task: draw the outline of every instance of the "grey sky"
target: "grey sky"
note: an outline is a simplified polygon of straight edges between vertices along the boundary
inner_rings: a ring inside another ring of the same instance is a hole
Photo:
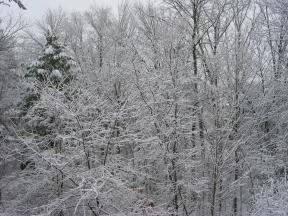
[[[31,19],[40,19],[48,8],[57,8],[60,6],[66,11],[83,11],[89,8],[90,5],[105,6],[111,7],[114,10],[116,10],[119,3],[121,3],[121,0],[22,0],[23,4],[27,7],[27,11],[22,11],[14,5],[13,4],[10,8],[6,7],[4,8],[5,12],[12,13],[20,13]],[[130,0],[131,3],[136,2],[138,2],[138,0]],[[147,1],[145,0],[141,0],[141,2]],[[2,8],[1,12],[2,10],[3,12],[3,6]]]

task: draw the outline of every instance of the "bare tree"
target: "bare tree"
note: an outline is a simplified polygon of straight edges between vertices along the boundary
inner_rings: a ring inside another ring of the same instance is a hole
[[[109,26],[111,25],[110,13],[110,9],[108,8],[100,8],[92,7],[90,11],[85,14],[87,18],[88,22],[91,26],[96,34],[97,39],[96,37],[94,40],[95,44],[96,43],[98,55],[99,56],[98,61],[98,66],[101,72],[103,65],[104,67],[104,59],[105,51],[107,40],[107,31],[109,30]]]
[[[2,0],[4,1],[0,1],[0,6],[2,4],[3,5],[10,6],[10,2],[12,2],[16,3],[19,7],[20,8],[24,10],[26,10],[26,8],[20,0],[8,0],[8,3],[7,0]]]

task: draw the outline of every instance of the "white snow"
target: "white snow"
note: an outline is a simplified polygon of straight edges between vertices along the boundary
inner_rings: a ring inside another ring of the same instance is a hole
[[[31,65],[31,66],[35,66],[36,67],[42,64],[40,63],[42,62],[35,60],[37,61],[33,61]]]
[[[50,46],[45,49],[45,54],[53,54],[54,52],[54,50],[52,46]]]
[[[51,77],[54,77],[61,78],[62,76],[61,72],[58,70],[53,70],[51,74]]]
[[[43,74],[47,71],[43,69],[39,69],[36,71],[40,74]]]
[[[64,52],[60,52],[62,53],[59,53],[59,57],[63,57],[64,58],[69,56]]]

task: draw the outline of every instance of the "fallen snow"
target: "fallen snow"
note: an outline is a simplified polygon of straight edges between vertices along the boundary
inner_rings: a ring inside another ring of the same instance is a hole
[[[52,46],[50,46],[45,49],[45,54],[53,54],[54,52],[54,50]]]
[[[51,77],[54,77],[61,78],[62,76],[61,72],[58,70],[53,70],[51,74]]]
[[[43,69],[39,69],[36,71],[40,74],[43,74],[47,71]]]

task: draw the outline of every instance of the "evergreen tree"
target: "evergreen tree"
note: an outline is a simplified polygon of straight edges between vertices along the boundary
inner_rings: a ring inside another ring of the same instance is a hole
[[[39,59],[28,67],[28,72],[25,77],[28,78],[29,87],[27,89],[28,92],[22,105],[22,109],[26,124],[27,130],[37,135],[40,139],[44,137],[49,137],[47,141],[49,147],[54,147],[54,142],[53,138],[55,134],[53,128],[55,128],[56,120],[55,113],[49,111],[47,104],[43,103],[47,91],[57,92],[58,90],[66,95],[69,90],[69,85],[73,78],[73,60],[65,52],[65,46],[60,43],[55,35],[50,32],[46,33],[46,44]]]
[[[28,72],[25,77],[29,77],[34,78],[41,83],[47,83],[51,86],[58,87],[62,89],[64,85],[69,83],[73,79],[72,70],[73,64],[73,60],[65,52],[65,46],[58,42],[58,38],[49,31],[46,35],[46,44],[41,57],[35,62],[28,67]]]
[[[39,100],[40,96],[39,91],[35,89],[35,81],[41,83],[38,85],[40,88],[46,85],[50,87],[56,88],[63,91],[63,87],[71,82],[73,78],[73,70],[74,62],[70,56],[65,53],[66,47],[58,41],[58,37],[49,31],[48,31],[46,35],[46,45],[42,51],[42,55],[34,62],[27,68],[28,71],[25,77],[31,80],[30,84],[32,84],[32,88],[29,87],[27,90],[27,94],[24,100],[22,107],[25,115],[28,110]]]

